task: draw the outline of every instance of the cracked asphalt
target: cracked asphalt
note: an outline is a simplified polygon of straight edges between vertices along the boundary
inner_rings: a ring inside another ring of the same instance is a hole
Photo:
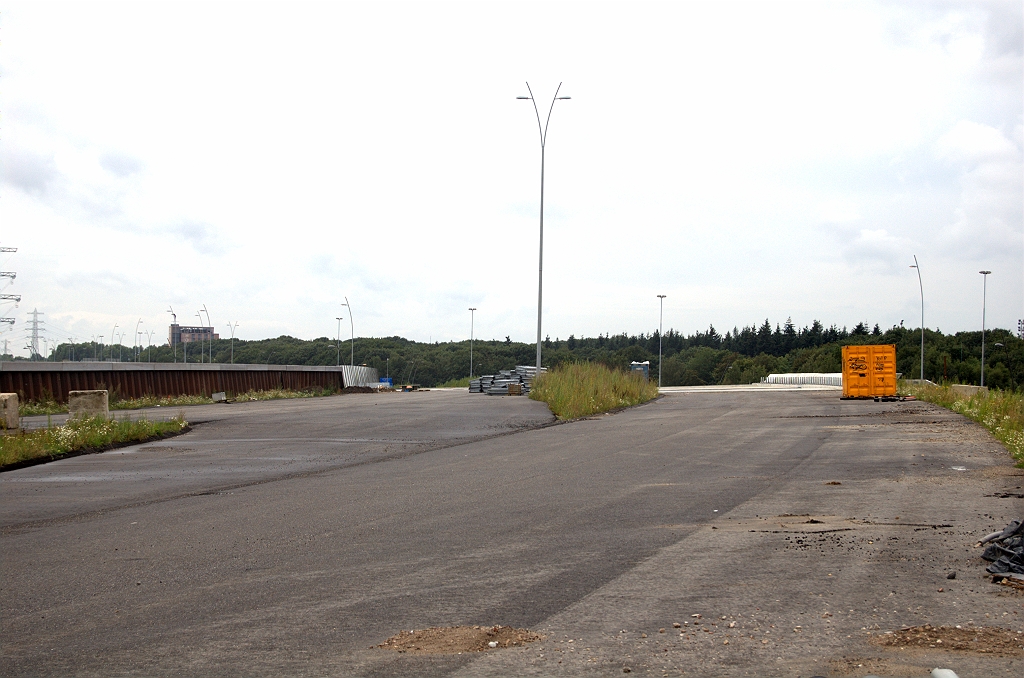
[[[642,407],[556,426],[544,405],[524,398],[497,398],[446,390],[406,394],[374,394],[190,408],[195,430],[179,438],[0,474],[1,670],[4,675],[467,675],[698,675],[703,676],[926,675],[934,665],[955,669],[960,676],[1024,674],[1021,657],[888,648],[877,641],[887,631],[924,623],[998,626],[1022,631],[1020,592],[988,582],[974,541],[1022,514],[1022,473],[989,434],[956,414],[926,404],[843,401],[832,391],[674,392]],[[502,624],[533,629],[546,637],[526,647],[462,655],[400,654],[372,647],[398,631],[463,624]]]

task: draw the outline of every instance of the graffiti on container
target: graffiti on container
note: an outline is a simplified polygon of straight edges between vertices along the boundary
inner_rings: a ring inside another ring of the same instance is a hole
[[[867,371],[867,363],[865,359],[861,356],[854,356],[849,358],[849,369],[854,372]]]

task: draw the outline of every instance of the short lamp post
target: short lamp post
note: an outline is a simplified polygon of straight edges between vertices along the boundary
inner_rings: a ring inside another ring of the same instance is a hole
[[[663,325],[663,301],[666,295],[660,294],[658,295],[660,308],[659,313],[659,354],[658,377],[658,385],[660,390],[662,383],[662,347]]]
[[[980,381],[980,386],[984,387],[985,383],[985,334],[987,283],[987,275],[991,274],[991,271],[987,270],[978,271],[983,277],[983,311],[982,334],[981,366]]]
[[[474,318],[476,307],[471,307],[467,310],[471,310],[471,335],[470,368],[470,380],[473,376],[473,350],[474,328]]]

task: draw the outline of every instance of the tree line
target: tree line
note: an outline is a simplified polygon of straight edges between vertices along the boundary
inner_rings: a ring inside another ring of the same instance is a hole
[[[774,372],[840,372],[843,344],[896,344],[898,370],[915,379],[920,373],[920,331],[896,325],[886,330],[860,322],[851,330],[816,322],[799,329],[790,321],[773,325],[767,320],[760,324],[730,329],[723,335],[713,327],[686,336],[672,328],[660,336],[657,331],[647,334],[601,334],[595,337],[544,338],[543,363],[548,368],[569,361],[594,361],[625,370],[631,362],[650,361],[652,379],[658,373],[659,339],[662,352],[663,385],[700,385],[752,383]],[[470,341],[421,343],[396,336],[381,338],[356,338],[353,346],[343,341],[340,362],[348,364],[352,347],[355,365],[369,365],[396,382],[434,386],[469,375]],[[981,369],[981,331],[950,334],[925,329],[925,378],[937,382],[978,383]],[[339,359],[336,341],[327,337],[305,340],[283,335],[269,340],[234,340],[233,359],[237,363],[308,365],[335,365]],[[186,347],[188,362],[200,362],[200,343],[171,347],[166,344],[134,351],[132,346],[106,346],[87,342],[59,344],[48,360],[119,359],[123,361],[183,362]],[[1021,388],[1024,383],[1024,342],[1008,330],[994,329],[985,332],[986,385],[1003,388]],[[536,344],[505,340],[475,340],[473,354],[474,372],[476,376],[535,362]],[[231,340],[221,339],[204,344],[202,360],[225,364],[231,360]]]

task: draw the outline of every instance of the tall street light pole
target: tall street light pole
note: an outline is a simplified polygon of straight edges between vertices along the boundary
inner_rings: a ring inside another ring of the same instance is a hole
[[[476,307],[471,307],[467,310],[471,310],[471,343],[470,366],[470,380],[473,376],[473,347],[474,325],[474,318]]]
[[[135,334],[136,336],[133,340],[133,360],[138,362],[138,354],[136,351],[136,347],[141,345],[141,341],[134,341],[138,338],[139,332],[138,328],[142,321],[141,317],[137,322]]]
[[[211,328],[209,346],[209,351],[210,363],[212,363],[212,339],[213,341],[212,323],[210,319],[210,316],[204,303],[202,311],[206,314],[207,320],[207,326]]]
[[[536,101],[533,96],[532,91],[527,81],[528,90],[531,96],[520,96],[516,99],[530,100],[533,104],[540,134],[541,150],[541,175],[540,198],[540,222],[538,292],[538,313],[536,367],[539,375],[541,369],[542,337],[541,333],[542,319],[542,294],[543,272],[543,229],[544,207],[544,180],[546,135],[555,100],[567,100],[572,97],[559,97],[558,93],[562,83],[560,83],[552,100],[547,118],[542,128]]]
[[[353,322],[351,307],[347,298],[345,295],[345,303],[341,304],[347,307],[349,312],[350,322],[351,337],[350,354],[350,360],[351,366],[354,366],[354,320]]]
[[[920,372],[920,380],[924,381],[924,327],[924,311],[923,286],[920,268],[915,254],[914,256],[915,264],[909,267],[917,269],[917,273],[919,278],[919,283],[921,298],[921,349]]]
[[[978,272],[983,275],[983,312],[982,335],[981,369],[980,386],[984,387],[985,383],[984,379],[985,371],[985,323],[987,286],[987,275],[991,274],[991,271],[987,270],[983,270]]]
[[[200,349],[201,365],[204,361],[205,355],[204,351],[205,349],[205,341],[204,334],[202,330],[203,326],[203,321],[202,317],[201,312],[197,312],[197,316],[200,321],[199,326],[200,334],[199,332],[201,343]]]
[[[115,323],[113,330],[112,328],[111,342],[110,357],[111,361],[113,361],[113,350],[114,334],[118,326],[119,325]]]
[[[176,343],[174,339],[174,326],[177,325],[176,320],[176,315],[173,311],[173,307],[169,306],[169,310],[168,312],[172,314],[172,326],[169,338],[169,342],[172,348],[173,358],[174,363],[178,362],[177,361],[176,356]],[[180,336],[180,330],[179,332],[179,338]]]
[[[239,321],[235,321],[233,326],[231,322],[228,323],[231,333],[230,356],[230,363],[233,364],[233,343],[235,331],[239,325]]]
[[[340,339],[340,329],[341,321],[344,317],[336,317],[338,323],[337,338],[336,342],[337,354],[337,366],[340,366],[340,352],[341,348]]]
[[[660,294],[658,296],[660,305],[659,320],[659,356],[658,385],[660,390],[662,383],[662,347],[663,325],[663,301],[666,295]]]

